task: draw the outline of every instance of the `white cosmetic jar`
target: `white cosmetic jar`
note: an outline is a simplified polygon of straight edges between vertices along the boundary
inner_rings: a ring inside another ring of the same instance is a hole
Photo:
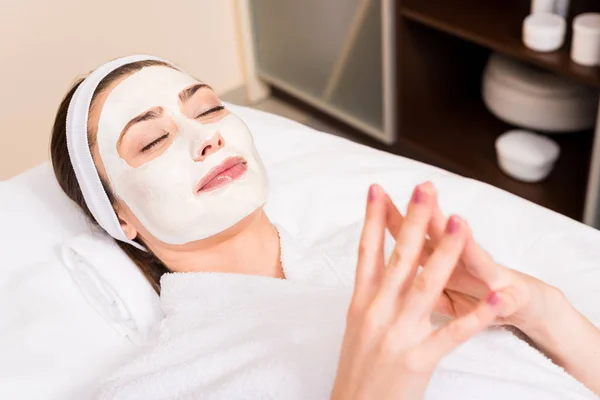
[[[588,66],[595,66],[600,64],[600,13],[585,13],[576,17],[573,22],[573,38],[571,50],[571,57],[573,61],[581,65]]]
[[[530,130],[561,134],[580,131],[592,128],[596,122],[598,110],[598,90],[572,81],[529,64],[523,63],[499,54],[492,54],[484,71],[482,82],[482,97],[487,108],[498,118],[512,125]]]
[[[498,161],[500,168],[508,175],[516,179],[526,182],[538,182],[546,178],[551,171],[560,154],[560,148],[556,142],[544,136],[523,130],[512,130],[503,134],[496,140],[495,144]]]
[[[566,19],[559,15],[551,13],[535,13],[526,17],[523,23],[523,41],[526,46],[536,51],[543,52],[549,52],[554,51],[560,48],[564,42],[566,31]]]

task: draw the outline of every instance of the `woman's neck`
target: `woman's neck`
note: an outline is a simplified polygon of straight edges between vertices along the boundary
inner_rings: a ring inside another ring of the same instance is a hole
[[[262,209],[260,209],[229,229],[212,238],[195,243],[191,243],[182,247],[153,249],[155,253],[167,266],[173,272],[219,272],[236,273],[284,278],[281,262],[279,234]]]

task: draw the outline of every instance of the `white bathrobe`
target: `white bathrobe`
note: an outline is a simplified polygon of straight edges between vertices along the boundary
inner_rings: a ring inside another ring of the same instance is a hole
[[[161,299],[165,315],[157,341],[141,350],[131,363],[122,368],[104,384],[100,394],[101,399],[153,400],[165,399],[328,399],[334,382],[341,344],[345,328],[346,311],[351,298],[356,256],[347,252],[348,245],[332,246],[326,250],[313,249],[309,252],[302,249],[285,232],[281,231],[285,280],[265,277],[222,273],[178,273],[165,275],[161,281],[162,290]],[[443,359],[430,382],[425,399],[529,399],[592,399],[597,397],[540,353],[504,330],[496,329],[480,334]],[[357,236],[358,226],[344,234],[352,242]]]

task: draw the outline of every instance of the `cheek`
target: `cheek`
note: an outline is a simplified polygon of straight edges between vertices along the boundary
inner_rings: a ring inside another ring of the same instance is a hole
[[[138,168],[129,168],[122,175],[119,184],[119,193],[123,193],[123,198],[130,206],[134,204],[139,207],[148,207],[158,204],[167,204],[183,197],[192,196],[191,173],[188,158],[183,152],[178,143],[173,143],[172,147],[167,150],[163,155]]]
[[[160,186],[142,174],[131,173],[124,176],[123,183],[126,187],[125,191],[127,195],[128,200],[135,200],[136,203],[147,203],[157,198],[162,191]]]
[[[216,128],[221,134],[225,140],[227,147],[243,152],[245,154],[249,154],[255,152],[254,140],[249,130],[242,122],[237,120],[237,117],[231,115],[226,118],[235,120],[227,122],[220,126],[216,127]]]
[[[174,198],[184,195],[184,189],[190,185],[186,185],[186,179],[181,179],[184,174],[179,168],[171,166],[155,173],[148,171],[148,174],[134,172],[125,176],[123,182],[124,186],[124,190],[127,194],[127,200],[135,201],[138,205],[162,203],[167,203]]]
[[[226,144],[226,148],[232,149],[245,155],[253,154],[254,150],[254,146],[253,141],[251,136],[239,131],[227,132],[226,130],[225,132],[221,131],[221,135],[222,135],[224,139]]]

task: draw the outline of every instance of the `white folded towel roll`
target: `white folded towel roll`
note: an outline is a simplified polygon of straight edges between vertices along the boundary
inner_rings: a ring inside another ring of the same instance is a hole
[[[99,234],[88,234],[77,236],[63,243],[61,250],[63,261],[72,278],[86,299],[105,321],[119,333],[127,337],[135,344],[144,344],[153,338],[157,327],[163,316],[158,295],[139,269],[117,245],[112,238]]]

